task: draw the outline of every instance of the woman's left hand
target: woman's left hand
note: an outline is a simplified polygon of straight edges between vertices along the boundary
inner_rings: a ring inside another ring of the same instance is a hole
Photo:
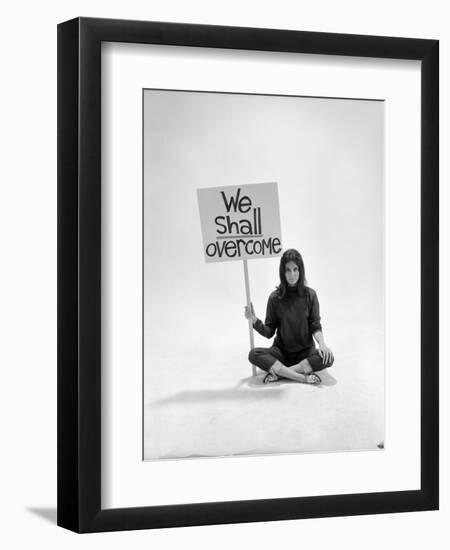
[[[319,347],[318,352],[323,361],[324,364],[327,365],[331,364],[334,360],[334,358],[333,354],[331,350],[328,346],[324,345],[320,346]]]

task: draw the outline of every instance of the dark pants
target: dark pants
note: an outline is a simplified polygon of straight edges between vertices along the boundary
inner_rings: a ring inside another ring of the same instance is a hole
[[[332,360],[330,364],[324,364],[322,359],[319,354],[317,349],[314,347],[294,353],[286,352],[275,346],[268,348],[255,348],[250,351],[248,357],[250,362],[254,365],[267,372],[277,360],[287,367],[297,364],[304,359],[307,359],[312,369],[316,372],[332,366],[333,362]]]

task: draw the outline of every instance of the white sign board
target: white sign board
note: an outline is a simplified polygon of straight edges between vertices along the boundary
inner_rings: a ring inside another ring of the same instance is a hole
[[[203,246],[206,262],[219,262],[246,259],[266,258],[281,255],[282,249],[277,182],[197,189],[203,240]]]

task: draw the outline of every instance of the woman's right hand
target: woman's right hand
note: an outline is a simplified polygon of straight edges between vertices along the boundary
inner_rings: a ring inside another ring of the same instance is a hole
[[[252,321],[253,324],[257,319],[252,303],[250,303],[250,308],[249,306],[245,306],[244,310],[244,314],[246,318]]]

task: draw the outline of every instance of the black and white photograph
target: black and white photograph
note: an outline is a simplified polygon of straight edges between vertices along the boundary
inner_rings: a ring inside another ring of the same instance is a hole
[[[379,550],[397,539],[407,550],[446,549],[450,518],[450,368],[450,62],[450,20],[445,2],[409,3],[386,0],[370,5],[357,1],[273,2],[190,0],[25,2],[5,4],[2,34],[2,256],[2,454],[0,546],[6,550],[44,545],[47,550],[133,549],[184,550],[277,549],[280,544],[315,550]]]
[[[156,460],[359,451],[383,452],[385,445],[385,342],[384,129],[385,104],[382,100],[209,92],[192,90],[143,89],[143,460]]]

